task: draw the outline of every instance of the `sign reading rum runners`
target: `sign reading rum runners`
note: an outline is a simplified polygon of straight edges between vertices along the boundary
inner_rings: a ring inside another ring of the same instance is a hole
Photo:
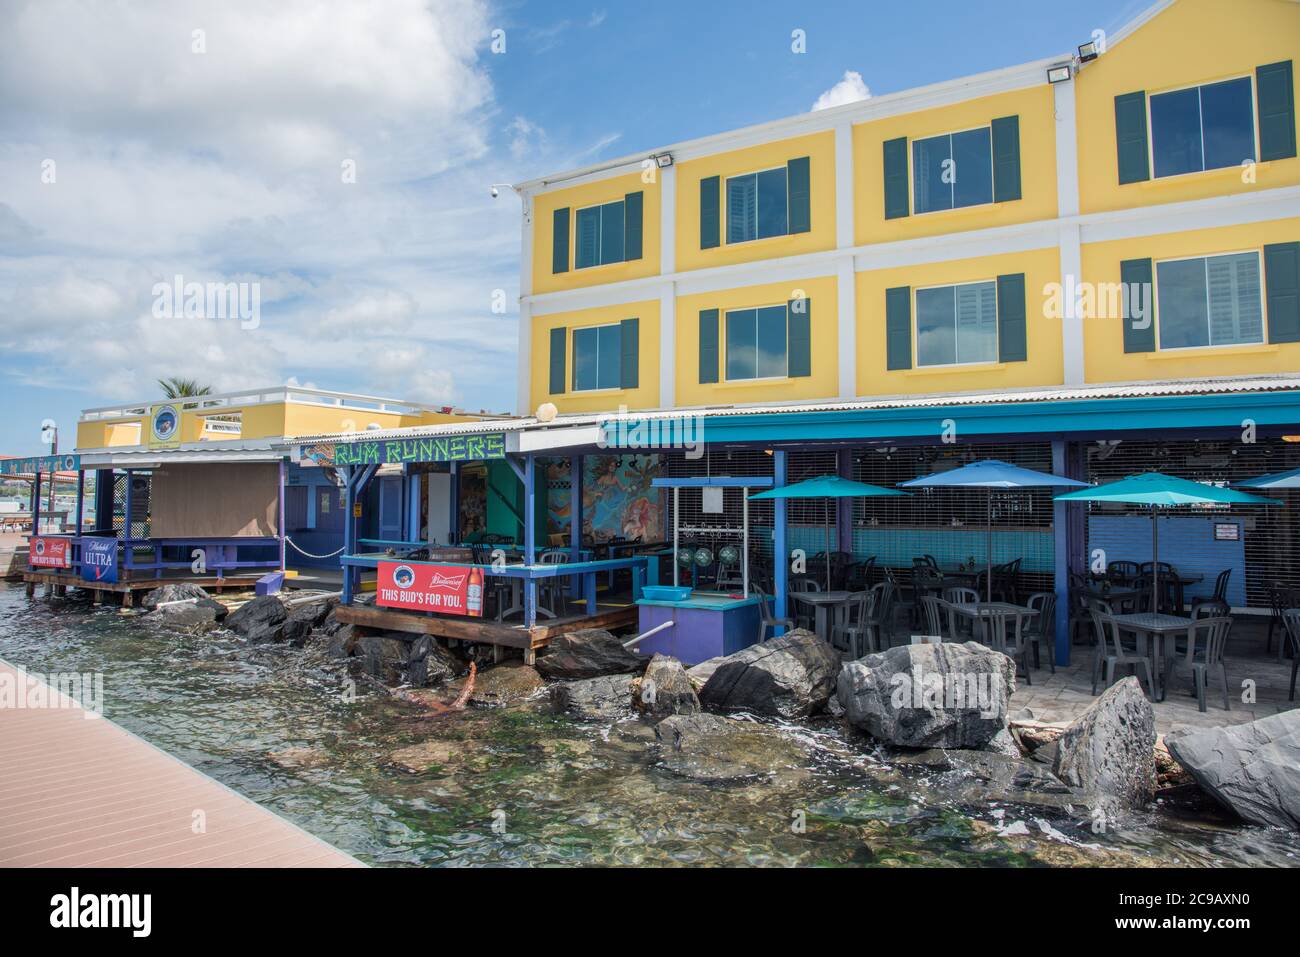
[[[504,458],[506,454],[505,436],[501,432],[483,435],[443,436],[402,440],[368,441],[348,443],[323,443],[302,446],[298,457],[300,466],[339,466],[399,464],[441,462],[468,462]]]
[[[378,565],[377,602],[379,606],[449,614],[482,617],[483,574],[481,568],[380,561]]]

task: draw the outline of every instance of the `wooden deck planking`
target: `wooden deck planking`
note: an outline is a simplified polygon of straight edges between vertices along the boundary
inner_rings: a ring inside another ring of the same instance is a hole
[[[327,867],[360,866],[359,862],[103,718],[91,719],[76,705],[70,707],[0,708],[0,867],[47,866],[83,867],[198,866]],[[0,677],[23,688],[23,673],[0,660]],[[206,815],[205,831],[196,835],[192,829],[196,809]],[[67,698],[50,690],[51,699],[71,704]]]

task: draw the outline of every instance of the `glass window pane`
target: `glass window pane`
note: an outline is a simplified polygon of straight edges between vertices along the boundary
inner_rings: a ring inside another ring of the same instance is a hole
[[[983,128],[952,134],[952,151],[953,207],[957,208],[993,202],[992,175],[991,128]]]
[[[916,294],[916,328],[918,365],[933,365],[952,364],[956,359],[955,334],[955,299],[953,286],[918,290]]]
[[[1157,320],[1159,328],[1159,344],[1162,349],[1208,345],[1208,326],[1205,261],[1201,259],[1157,263]]]
[[[757,238],[763,238],[787,234],[787,172],[785,167],[757,174]]]
[[[750,309],[726,313],[726,376],[728,380],[754,378],[756,373],[756,310]]]
[[[757,233],[756,216],[756,198],[757,180],[755,175],[751,174],[727,179],[727,243],[745,242],[756,238]]]
[[[597,389],[615,389],[620,387],[621,345],[621,327],[617,325],[601,326],[596,330],[598,335]]]
[[[1244,161],[1255,158],[1254,112],[1251,79],[1243,78],[1207,85],[1201,88],[1201,113],[1204,149],[1204,167],[1210,169],[1238,166]]]
[[[761,377],[784,377],[787,373],[787,324],[786,306],[763,307],[757,311],[756,362],[756,376]]]
[[[1252,253],[1210,257],[1206,261],[1209,307],[1210,345],[1225,345],[1263,342],[1263,328],[1258,256]]]
[[[598,334],[595,328],[574,329],[573,336],[573,349],[574,389],[578,391],[598,388],[598,370],[597,366],[598,346]]]
[[[598,206],[579,210],[577,214],[576,268],[586,268],[599,264],[601,211]]]
[[[975,283],[956,286],[956,362],[996,362],[997,350],[996,282]]]
[[[1155,176],[1160,177],[1203,170],[1201,148],[1199,90],[1194,88],[1153,96],[1150,100],[1151,128]]]
[[[624,260],[624,218],[625,212],[623,200],[601,206],[601,245],[600,262],[604,264],[620,262]]]
[[[913,147],[914,208],[916,213],[921,213],[952,208],[952,185],[943,181],[944,163],[951,158],[951,138],[947,135],[914,141]]]

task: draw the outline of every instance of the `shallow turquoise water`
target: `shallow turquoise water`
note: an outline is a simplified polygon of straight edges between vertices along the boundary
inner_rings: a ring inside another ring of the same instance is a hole
[[[345,700],[344,674],[308,653],[275,646],[251,647],[225,633],[187,637],[153,630],[138,617],[72,600],[26,599],[20,586],[0,585],[0,657],[35,672],[102,672],[107,717],[366,862],[381,865],[745,864],[762,865],[1010,865],[1138,863],[1214,865],[1300,864],[1300,840],[1281,831],[1211,822],[1167,807],[1134,817],[1110,834],[1094,835],[1070,820],[1013,807],[961,808],[872,757],[861,741],[849,741],[831,722],[784,730],[802,743],[807,764],[760,783],[717,785],[684,780],[659,767],[653,733],[637,721],[616,725],[579,724],[548,713],[540,702],[505,710],[474,710],[429,720],[412,706],[380,695]],[[414,774],[393,764],[394,751],[440,741],[446,762]],[[998,837],[996,824],[1024,820],[1032,835]],[[1056,840],[1042,834],[1039,817],[1057,831]]]

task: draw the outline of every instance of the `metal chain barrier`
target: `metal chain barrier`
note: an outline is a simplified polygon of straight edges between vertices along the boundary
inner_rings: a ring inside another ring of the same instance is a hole
[[[301,554],[306,557],[321,560],[339,556],[344,550],[344,546],[331,553],[320,555],[313,554],[303,549],[296,544],[291,537],[285,535],[285,541]]]

